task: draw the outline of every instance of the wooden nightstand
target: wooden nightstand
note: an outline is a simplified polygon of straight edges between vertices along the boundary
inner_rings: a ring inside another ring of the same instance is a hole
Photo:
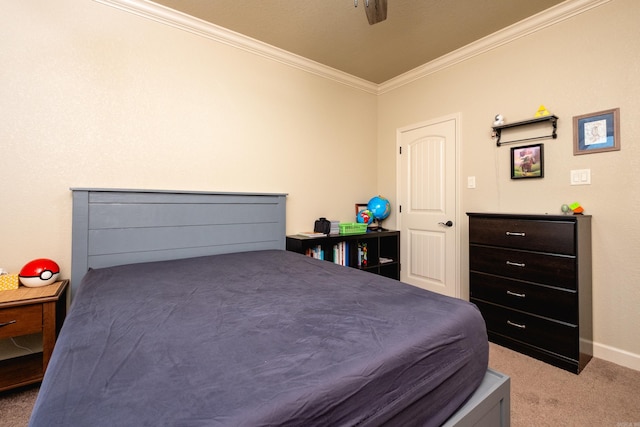
[[[47,286],[32,288],[22,286],[15,290],[0,291],[0,341],[11,344],[11,339],[38,333],[42,334],[42,349],[35,352],[3,359],[6,355],[0,354],[0,391],[41,381],[49,361],[57,337],[65,317],[67,308],[68,280],[63,280]]]

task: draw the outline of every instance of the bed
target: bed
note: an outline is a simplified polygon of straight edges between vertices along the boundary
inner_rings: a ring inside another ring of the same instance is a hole
[[[484,322],[474,304],[436,294],[384,277],[285,251],[285,194],[181,192],[107,189],[73,189],[72,304],[53,352],[30,421],[30,426],[127,425],[233,426],[392,425],[509,425],[509,378],[487,368],[488,344]]]

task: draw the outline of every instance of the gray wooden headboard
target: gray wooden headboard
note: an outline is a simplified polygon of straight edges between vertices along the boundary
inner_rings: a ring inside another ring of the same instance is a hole
[[[73,195],[71,295],[76,291],[88,269],[127,264],[211,255],[226,253],[270,249],[285,249],[286,220],[285,205],[287,194],[203,192],[115,189],[72,188]]]

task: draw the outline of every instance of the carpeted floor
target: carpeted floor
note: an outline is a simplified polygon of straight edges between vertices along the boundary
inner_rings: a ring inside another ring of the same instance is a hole
[[[491,343],[489,366],[511,377],[511,425],[518,427],[556,427],[560,426],[601,427],[640,427],[640,372],[599,359],[592,359],[580,374],[576,375]]]
[[[0,427],[22,427],[27,426],[32,409],[36,399],[39,388],[39,384],[28,386],[4,392],[0,392]]]
[[[515,427],[640,427],[640,372],[626,368],[598,359],[593,359],[580,375],[576,375],[491,343],[490,350],[490,367],[511,377],[511,425]],[[0,393],[0,427],[21,427],[26,426],[38,392],[38,385]]]

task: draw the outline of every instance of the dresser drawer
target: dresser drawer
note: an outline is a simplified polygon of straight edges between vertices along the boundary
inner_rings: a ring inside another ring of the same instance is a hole
[[[573,291],[552,288],[481,273],[471,272],[470,277],[470,297],[492,303],[569,323],[577,324],[578,318],[578,302],[577,293]]]
[[[517,219],[513,218],[494,218],[470,217],[470,223],[469,242],[473,243],[542,252],[547,252],[571,255],[575,255],[575,226],[573,222]]]
[[[574,290],[576,289],[576,263],[574,257],[555,255],[482,246],[471,245],[469,249],[470,253],[470,271],[482,272],[515,279],[539,283]]]
[[[578,326],[570,325],[549,320],[517,311],[504,308],[481,302],[476,300],[472,300],[479,308],[485,320],[488,331],[533,346],[573,359],[578,357]]]
[[[0,309],[0,325],[5,325],[0,327],[0,339],[40,332],[42,329],[42,305],[36,304],[34,305],[22,306]]]

